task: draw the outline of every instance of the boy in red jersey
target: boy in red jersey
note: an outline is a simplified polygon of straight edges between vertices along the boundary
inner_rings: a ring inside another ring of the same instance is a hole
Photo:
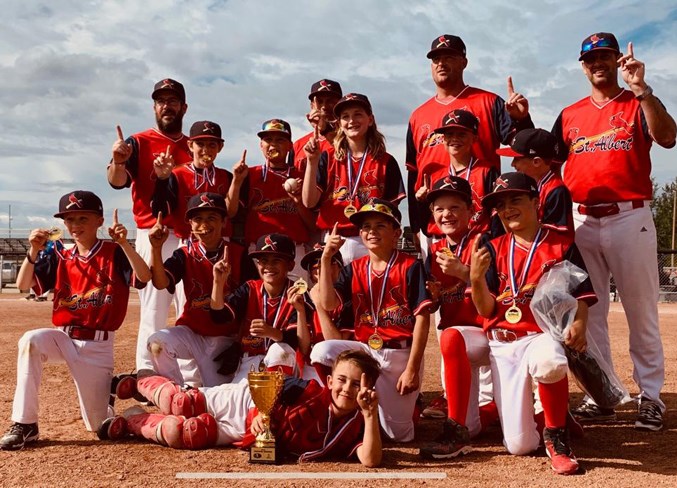
[[[194,239],[175,251],[171,257],[163,262],[161,254],[162,245],[169,231],[162,224],[162,212],[158,216],[157,221],[149,236],[153,249],[151,268],[153,275],[153,285],[160,289],[169,289],[171,293],[179,282],[184,282],[185,305],[174,327],[162,329],[149,337],[147,346],[152,354],[153,370],[180,384],[185,384],[184,377],[177,360],[195,360],[202,386],[214,386],[229,380],[232,376],[219,373],[219,366],[214,359],[236,339],[238,329],[211,321],[210,310],[211,293],[214,287],[213,267],[227,265],[228,277],[222,291],[223,297],[238,286],[244,250],[240,245],[226,241],[222,236],[227,214],[227,208],[223,196],[213,193],[201,193],[190,198],[185,215]]]
[[[286,377],[279,399],[271,413],[271,429],[276,439],[280,454],[298,457],[299,462],[322,460],[346,461],[357,458],[365,467],[376,467],[381,463],[382,454],[378,415],[378,396],[373,387],[379,374],[379,365],[373,358],[361,351],[345,351],[337,358],[330,376],[326,377],[327,387],[318,382]],[[261,416],[256,408],[246,381],[201,389],[205,402],[189,411],[178,407],[175,398],[185,396],[180,386],[163,377],[155,375],[138,378],[137,389],[156,402],[162,413],[148,413],[139,407],[130,408],[121,416],[108,419],[99,433],[102,439],[119,440],[129,434],[175,448],[197,449],[234,444],[246,449],[254,443],[254,436],[264,431]]]
[[[29,236],[30,248],[20,270],[16,285],[21,289],[33,288],[38,295],[49,289],[54,289],[52,321],[55,327],[26,332],[18,343],[17,382],[12,415],[13,425],[0,441],[0,449],[17,450],[38,439],[38,394],[44,362],[64,362],[68,364],[77,389],[82,417],[88,431],[96,431],[108,415],[108,404],[113,368],[114,336],[126,316],[130,284],[139,288],[150,279],[150,270],[126,239],[127,229],[117,221],[117,209],[113,214],[113,225],[108,229],[113,242],[98,240],[96,231],[103,223],[103,207],[99,197],[88,191],[77,190],[61,197],[56,217],[62,219],[75,244],[70,250],[54,245],[50,253],[42,252],[51,235],[47,229],[34,229]]]
[[[304,151],[304,147],[310,138],[316,137],[320,146],[320,151],[328,151],[332,150],[332,144],[338,127],[333,110],[335,105],[343,96],[341,87],[339,83],[335,81],[327,79],[322,79],[312,84],[308,97],[310,101],[310,111],[306,116],[307,120],[312,125],[313,130],[295,141],[293,145],[294,162],[294,166],[303,172],[306,156]],[[316,127],[318,134],[314,135]]]
[[[254,260],[260,279],[247,281],[225,298],[223,291],[227,274],[225,267],[220,266],[214,267],[214,286],[212,290],[211,311],[213,319],[218,323],[234,323],[238,327],[241,346],[241,355],[239,365],[232,381],[238,382],[245,378],[253,366],[257,371],[262,365],[271,370],[281,367],[287,376],[293,374],[296,361],[296,348],[299,342],[299,336],[303,337],[308,333],[306,305],[299,284],[291,281],[288,277],[289,272],[294,268],[295,248],[294,242],[287,236],[282,234],[267,234],[259,237],[254,250],[248,256]]]
[[[220,125],[210,121],[197,121],[191,127],[188,145],[193,157],[191,164],[174,167],[170,165],[155,165],[157,179],[152,199],[152,209],[155,216],[161,211],[166,221],[167,216],[176,217],[172,219],[174,224],[174,234],[181,239],[185,240],[191,238],[191,228],[189,222],[184,218],[186,214],[188,201],[196,194],[209,192],[218,194],[226,199],[227,215],[229,219],[234,217],[238,209],[238,200],[232,201],[228,198],[228,191],[233,177],[229,171],[215,166],[215,160],[223,148],[224,142]],[[229,229],[224,228],[226,236],[230,234]]]
[[[472,213],[470,225],[475,232],[485,232],[490,230],[490,215],[482,209],[481,198],[492,191],[495,180],[499,174],[498,170],[494,167],[473,155],[473,145],[477,138],[479,123],[477,117],[467,110],[457,109],[450,112],[444,116],[439,127],[433,133],[443,135],[445,145],[447,149],[449,163],[430,162],[423,171],[425,184],[420,187],[416,194],[416,199],[421,202],[426,202],[426,196],[430,189],[427,185],[447,176],[457,176],[463,178],[469,182],[472,193]],[[430,216],[427,231],[428,235],[439,235],[440,231]],[[430,208],[422,205],[423,213],[430,215]]]
[[[470,295],[469,276],[472,241],[477,233],[470,228],[473,213],[472,190],[467,180],[458,176],[445,176],[436,182],[426,197],[430,205],[434,221],[444,238],[432,244],[426,263],[426,271],[432,281],[431,286],[434,305],[440,309],[440,320],[437,327],[441,332],[438,336],[443,365],[447,412],[443,431],[436,443],[420,449],[420,455],[425,458],[436,459],[452,458],[470,452],[469,439],[479,434],[482,427],[479,407],[480,381],[479,372],[480,366],[489,366],[489,348],[487,338],[482,329],[483,320],[479,315]]]
[[[309,324],[309,341],[299,341],[299,351],[300,357],[299,364],[303,364],[303,371],[302,378],[307,379],[315,379],[322,381],[315,368],[311,366],[309,354],[312,347],[316,344],[326,339],[350,339],[354,328],[352,316],[352,311],[349,306],[345,307],[340,306],[329,313],[320,306],[320,297],[319,276],[324,245],[319,243],[314,246],[314,249],[306,254],[301,261],[301,267],[307,271],[311,287],[308,292],[313,309],[312,318]],[[344,266],[341,253],[337,252],[333,257],[331,264],[331,275],[334,282],[338,279],[341,270]]]
[[[116,190],[131,187],[131,193],[136,231],[135,248],[145,261],[150,262],[151,250],[148,234],[155,222],[151,204],[156,178],[155,165],[177,166],[190,163],[193,159],[187,144],[188,139],[182,132],[182,121],[187,109],[185,89],[181,83],[171,79],[164,79],[157,82],[152,93],[156,126],[143,132],[135,134],[125,140],[119,125],[117,129],[118,137],[112,148],[112,158],[107,169],[108,182]],[[136,358],[136,369],[152,368],[151,358],[146,346],[148,337],[156,331],[167,326],[169,308],[173,298],[168,292],[149,286],[139,290],[140,308],[139,331],[137,339]],[[171,233],[163,246],[163,259],[167,259],[180,244],[178,237]],[[164,224],[169,228],[173,228],[173,218],[169,217]],[[181,309],[181,305],[175,302],[177,311]]]
[[[567,260],[584,270],[585,265],[571,236],[540,225],[538,218],[538,193],[536,181],[522,173],[507,173],[500,176],[492,193],[484,197],[482,202],[487,210],[495,209],[508,232],[480,247],[478,238],[474,240],[470,272],[473,300],[480,315],[485,318],[484,327],[489,341],[491,366],[494,383],[494,396],[498,409],[504,436],[504,444],[510,453],[520,455],[531,453],[539,447],[541,436],[534,419],[533,381],[536,381],[545,418],[543,437],[547,454],[556,473],[567,475],[578,471],[579,465],[569,445],[569,432],[566,426],[568,403],[568,365],[563,345],[539,328],[530,309],[530,302],[541,277],[556,263]],[[588,306],[597,302],[589,277],[572,293],[578,300],[578,310],[563,344],[576,351],[584,351],[587,345],[585,332]]]
[[[321,152],[317,136],[310,139],[304,148],[307,158],[307,163],[303,187],[303,202],[307,207],[318,209],[317,222],[318,229],[327,236],[338,222],[338,234],[346,238],[342,251],[345,264],[368,254],[357,232],[349,219],[361,206],[372,198],[388,200],[396,205],[406,196],[398,163],[386,150],[384,136],[378,131],[371,105],[366,95],[351,93],[343,97],[334,107],[334,112],[338,119],[339,127],[334,143],[334,151]]]
[[[414,439],[414,423],[412,418],[421,383],[424,351],[428,336],[430,300],[426,288],[424,268],[421,261],[396,249],[397,241],[401,234],[400,223],[401,214],[393,203],[385,200],[373,199],[349,218],[357,227],[369,254],[344,267],[337,282],[331,280],[331,259],[344,242],[335,225],[328,239],[321,258],[320,279],[320,305],[330,312],[340,305],[352,302],[355,341],[326,340],[315,345],[311,352],[311,364],[330,367],[339,353],[347,349],[361,350],[372,355],[381,365],[382,373],[375,386],[381,400],[380,410],[381,426],[388,437],[399,442],[408,442]]]
[[[261,151],[265,160],[264,164],[248,168],[243,159],[234,168],[235,177],[229,196],[232,201],[241,200],[246,208],[245,227],[245,243],[249,247],[249,251],[253,251],[257,241],[264,234],[278,233],[293,237],[296,244],[296,254],[300,256],[305,254],[305,245],[309,242],[310,234],[315,228],[315,215],[301,203],[301,189],[303,174],[301,170],[287,164],[287,156],[292,148],[291,127],[286,121],[279,119],[272,119],[262,123],[262,129],[258,133]],[[299,267],[295,267],[294,274],[300,275],[303,270]]]
[[[574,232],[571,195],[562,180],[557,169],[551,167],[557,151],[557,141],[551,133],[542,129],[526,129],[517,133],[511,142],[510,147],[498,149],[497,154],[508,157],[513,157],[512,166],[515,170],[523,173],[529,176],[537,182],[539,194],[539,219],[541,223],[562,232],[566,232],[573,236]]]

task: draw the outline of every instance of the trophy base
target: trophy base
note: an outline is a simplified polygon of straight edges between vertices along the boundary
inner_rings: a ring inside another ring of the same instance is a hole
[[[277,464],[278,460],[276,445],[271,445],[259,447],[255,445],[250,448],[250,455],[249,462],[255,464]]]

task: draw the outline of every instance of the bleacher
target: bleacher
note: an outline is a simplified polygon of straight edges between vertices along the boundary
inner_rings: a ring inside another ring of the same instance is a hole
[[[24,238],[0,238],[0,254],[7,260],[17,260],[25,255],[29,248],[28,240]]]

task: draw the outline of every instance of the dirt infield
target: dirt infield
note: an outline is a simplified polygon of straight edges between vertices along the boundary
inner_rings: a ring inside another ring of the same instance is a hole
[[[574,449],[584,469],[582,474],[569,478],[557,477],[550,471],[549,462],[542,450],[531,456],[516,457],[507,454],[502,446],[499,428],[494,428],[473,442],[474,452],[459,460],[444,462],[425,462],[418,457],[418,447],[436,435],[439,421],[422,421],[412,444],[385,444],[384,466],[368,473],[440,475],[447,479],[405,480],[398,479],[329,481],[323,480],[250,481],[206,480],[212,486],[265,486],[275,484],[287,486],[413,486],[553,486],[554,481],[559,486],[675,486],[677,478],[677,423],[674,413],[677,407],[677,305],[662,303],[659,307],[667,367],[663,398],[669,409],[664,430],[657,433],[643,433],[633,429],[635,405],[627,405],[620,409],[617,422],[586,427],[585,439],[573,442]],[[175,450],[134,440],[119,443],[99,442],[94,433],[85,431],[79,412],[75,390],[66,365],[48,365],[45,369],[41,388],[40,443],[19,452],[0,451],[0,486],[179,486],[206,482],[175,478],[177,473],[336,472],[357,474],[366,470],[358,464],[327,463],[291,464],[275,467],[261,467],[248,464],[246,454],[236,449],[222,448],[199,452]],[[0,371],[0,430],[8,428],[15,385],[17,342],[24,330],[50,325],[51,302],[28,302],[15,294],[1,294],[0,299],[0,341],[4,346]],[[632,393],[636,394],[627,350],[628,336],[625,318],[619,304],[613,304],[610,316],[613,350],[617,371]],[[116,372],[131,371],[134,366],[134,353],[138,315],[138,300],[133,296],[126,322],[116,336]],[[422,391],[427,401],[439,394],[439,364],[436,340],[432,332],[426,353],[427,368]],[[580,390],[572,385],[572,404],[581,398]],[[115,406],[119,411],[134,404],[128,400]]]

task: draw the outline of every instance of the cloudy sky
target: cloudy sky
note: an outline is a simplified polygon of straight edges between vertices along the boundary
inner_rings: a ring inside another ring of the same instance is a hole
[[[278,116],[290,122],[296,137],[306,133],[307,94],[312,83],[324,77],[340,81],[345,90],[369,95],[380,128],[387,135],[388,149],[403,165],[405,129],[410,112],[434,93],[426,54],[432,39],[445,32],[462,36],[469,50],[465,82],[505,96],[505,78],[512,74],[517,90],[528,96],[535,125],[550,128],[560,109],[590,93],[577,58],[582,38],[596,31],[614,31],[623,47],[633,40],[636,57],[647,64],[647,79],[674,117],[677,113],[677,6],[664,0],[597,2],[572,0],[565,2],[544,0],[467,2],[438,0],[418,1],[318,0],[253,1],[235,0],[106,0],[30,0],[3,4],[4,23],[0,35],[0,235],[6,235],[11,204],[13,235],[25,234],[25,229],[51,224],[59,196],[73,189],[90,189],[102,196],[109,221],[111,208],[118,207],[122,221],[131,225],[129,190],[113,191],[106,182],[105,171],[118,123],[126,136],[154,125],[150,94],[155,81],[169,76],[185,84],[189,106],[184,125],[186,131],[194,120],[213,119],[223,127],[226,145],[216,164],[230,169],[245,147],[250,165],[260,163],[256,133],[263,120]],[[675,152],[653,147],[654,176],[660,184],[675,179]]]

